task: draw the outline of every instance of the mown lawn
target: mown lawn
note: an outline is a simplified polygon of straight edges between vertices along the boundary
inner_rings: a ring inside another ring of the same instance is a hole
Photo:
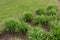
[[[11,18],[15,18],[22,17],[23,12],[28,11],[30,11],[34,13],[35,10],[41,7],[44,7],[45,8],[49,5],[57,5],[58,3],[58,1],[56,0],[0,0],[0,30],[3,29],[1,22],[5,20],[6,19]]]
[[[0,0],[0,21],[2,21],[4,19],[14,17],[14,18],[18,16],[22,17],[19,15],[23,15],[21,14],[25,11],[29,11],[33,12],[37,9],[41,7],[47,7],[49,5],[57,5],[58,3],[58,1],[56,0]]]

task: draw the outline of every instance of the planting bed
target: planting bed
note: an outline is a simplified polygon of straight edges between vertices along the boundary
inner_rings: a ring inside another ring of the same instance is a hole
[[[13,2],[12,0],[10,1],[10,0],[6,0],[8,2],[7,3],[6,3],[3,1],[5,0],[2,1],[2,0],[0,1],[3,2],[5,3],[6,6],[9,6],[6,10],[5,12],[4,10],[6,9],[3,10],[3,8],[6,8],[4,7],[2,7],[2,6],[0,3],[1,7],[3,11],[1,11],[0,9],[1,12],[2,13],[4,14],[5,13],[9,12],[8,13],[14,14],[9,16],[7,13],[7,18],[6,20],[6,15],[4,20],[4,15],[1,19],[0,17],[1,21],[0,19],[1,23],[0,21],[0,40],[60,40],[60,20],[58,20],[60,17],[57,17],[60,15],[58,13],[59,9],[58,11],[58,6],[53,4],[55,3],[54,0],[52,5],[51,1],[47,7],[45,2],[44,5],[44,7],[42,7],[43,5],[42,3],[40,6],[39,8],[40,1],[39,0],[35,1],[37,0],[33,1],[29,1],[27,0],[25,1],[26,0],[23,1],[21,0],[21,4],[19,0],[18,1],[16,0],[15,1],[13,0]],[[34,4],[36,3],[35,7],[36,5],[37,7],[36,9],[34,6]],[[12,5],[9,3],[12,3],[11,2],[12,1],[12,2],[13,4]],[[12,8],[10,11],[11,6],[13,7]],[[43,1],[41,0],[41,2],[44,2],[44,0]],[[48,0],[46,1],[49,2]],[[25,2],[27,1],[28,1],[29,2]],[[14,4],[15,4],[17,5],[13,5]],[[19,7],[22,6],[21,8]],[[2,14],[0,14],[1,16]],[[59,0],[58,1],[60,2]],[[8,3],[10,4],[8,4],[7,4]],[[25,11],[27,12],[24,12]]]
[[[19,40],[17,39],[19,38],[19,39],[20,40],[21,37],[22,40],[27,40],[27,36],[24,34],[15,33],[11,33],[9,34],[1,34],[0,36],[0,40],[13,40],[15,39],[13,38],[18,38],[14,40]]]

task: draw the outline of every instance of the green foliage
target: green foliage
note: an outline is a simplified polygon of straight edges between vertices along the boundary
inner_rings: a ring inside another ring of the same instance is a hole
[[[35,27],[37,28],[33,28],[29,31],[28,32],[28,40],[49,40],[49,36],[48,32],[47,32],[42,29]]]
[[[55,6],[50,5],[52,6],[48,6],[47,10],[49,10],[53,9],[57,11],[58,11],[58,6],[53,5]]]
[[[46,17],[47,19],[47,21],[52,21],[57,20],[57,15],[52,15],[54,16],[51,15]]]
[[[38,15],[45,15],[46,11],[44,8],[41,8],[37,10],[36,13]]]
[[[55,20],[51,21],[49,21],[48,26],[49,24],[50,30],[54,30],[54,29],[58,28],[59,24],[57,20],[53,21]]]
[[[49,26],[51,30],[50,35],[50,39],[55,40],[60,40],[60,21],[54,20],[56,21],[51,21],[49,22]]]
[[[34,16],[33,23],[35,24],[39,24],[40,22],[40,16],[36,16],[35,18]]]
[[[60,40],[60,27],[57,26],[54,30],[51,31],[50,35],[51,35],[50,39],[55,40]]]
[[[58,15],[57,17],[58,13],[58,7],[56,6],[48,6],[47,11],[47,15],[48,13],[47,19],[48,21],[52,21],[52,22],[58,19]]]
[[[24,23],[24,22],[17,20],[9,20],[7,21],[6,21],[4,25],[5,25],[5,30],[9,32],[7,33],[15,33],[13,32],[20,33],[26,33],[28,31],[28,27],[27,24]]]
[[[40,27],[36,28],[38,27],[34,28],[33,28],[28,31],[28,40],[60,40],[60,28],[56,27],[58,28],[49,32],[43,31],[45,30],[38,28]]]
[[[15,32],[15,29],[18,23],[18,21],[11,19],[13,20],[7,20],[4,25],[5,25],[6,32],[7,30],[9,33],[12,32],[10,33]]]
[[[46,17],[43,15],[38,16],[34,17],[33,22],[36,24],[42,23],[43,24],[47,21]]]
[[[5,29],[8,33],[15,33],[16,32],[16,33],[25,33],[26,34],[27,32],[28,40],[60,40],[60,24],[57,22],[57,11],[58,11],[57,7],[54,6],[50,6],[47,9],[48,16],[45,14],[46,13],[46,10],[45,10],[41,8],[36,11],[37,14],[38,15],[33,18],[33,16],[32,13],[28,12],[25,13],[25,15],[24,14],[23,21],[20,20],[20,21],[19,20],[15,20],[15,19],[9,20],[5,22],[4,26],[5,25]],[[48,21],[48,25],[50,27],[50,32],[47,32],[42,29],[40,27],[33,28],[33,27],[31,29],[29,29],[29,26],[25,22],[31,22],[32,21],[34,24],[45,24]],[[32,20],[33,19],[33,21]],[[24,21],[26,21],[24,22]]]
[[[53,31],[52,30],[53,36],[55,39],[53,40],[60,40],[60,28],[57,29]]]
[[[24,21],[27,22],[32,21],[33,17],[33,16],[31,12],[25,12],[25,14],[23,18]]]
[[[17,27],[16,25],[16,30],[15,31],[19,33],[26,33],[28,31],[29,27],[25,22],[21,21]]]
[[[47,10],[47,14],[50,15],[57,15],[58,11],[58,7],[56,6],[48,6]]]

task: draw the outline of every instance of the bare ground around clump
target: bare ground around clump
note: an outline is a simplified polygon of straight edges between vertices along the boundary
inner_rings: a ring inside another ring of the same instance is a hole
[[[50,30],[49,25],[48,27],[48,23],[46,23],[42,25],[42,27],[44,30],[49,32]]]
[[[26,34],[21,34],[15,33],[12,33],[8,34],[0,34],[0,40],[11,40],[11,38],[19,38],[23,40],[27,40],[27,38]]]
[[[60,2],[60,0],[57,1]]]

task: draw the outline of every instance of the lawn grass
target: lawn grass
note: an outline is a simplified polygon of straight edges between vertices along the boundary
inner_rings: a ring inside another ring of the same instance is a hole
[[[22,15],[23,12],[25,11],[29,11],[33,12],[37,9],[41,7],[45,7],[44,8],[48,6],[49,5],[57,5],[58,3],[58,1],[56,0],[0,0],[0,21],[4,20],[2,19],[10,18],[14,17],[14,18],[19,16]]]
[[[0,30],[4,27],[1,26],[1,22],[5,20],[3,19],[13,18],[22,17],[23,12],[27,11],[31,11],[33,14],[35,10],[41,7],[44,7],[45,8],[49,5],[57,5],[58,3],[58,1],[56,0],[0,0]]]

